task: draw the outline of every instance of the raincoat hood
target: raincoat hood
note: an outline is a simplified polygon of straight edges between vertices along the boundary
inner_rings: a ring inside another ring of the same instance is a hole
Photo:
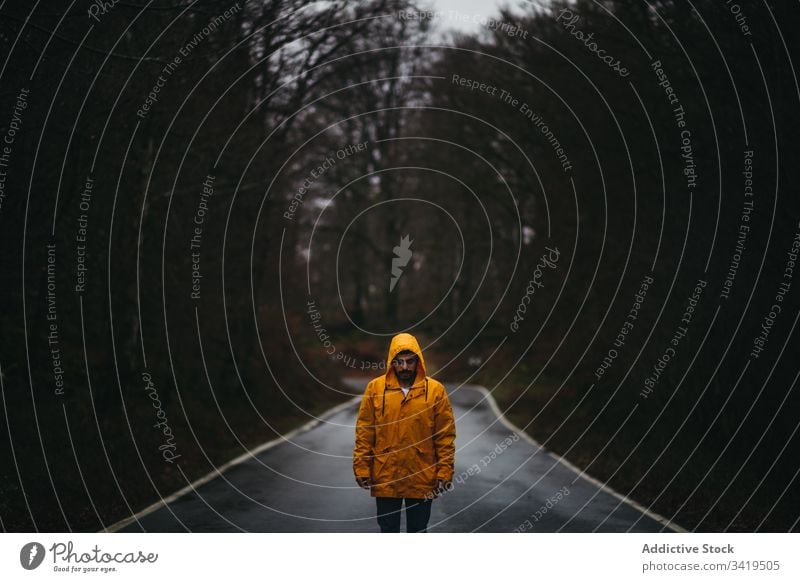
[[[413,335],[406,333],[401,333],[392,337],[386,364],[387,364],[386,381],[388,386],[398,386],[399,382],[391,362],[398,354],[404,351],[410,351],[417,355],[418,359],[416,378],[414,384],[424,380],[426,376],[426,371],[424,359],[422,352],[417,340]]]

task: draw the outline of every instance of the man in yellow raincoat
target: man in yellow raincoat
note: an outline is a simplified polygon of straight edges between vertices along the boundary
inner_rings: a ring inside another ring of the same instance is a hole
[[[401,333],[392,339],[387,360],[387,373],[370,381],[366,388],[357,417],[353,467],[358,486],[369,490],[376,499],[378,520],[381,532],[399,532],[401,507],[405,501],[407,532],[425,532],[430,515],[432,499],[450,487],[454,469],[455,439],[455,426],[452,409],[444,385],[426,375],[424,359],[417,340],[411,334]]]

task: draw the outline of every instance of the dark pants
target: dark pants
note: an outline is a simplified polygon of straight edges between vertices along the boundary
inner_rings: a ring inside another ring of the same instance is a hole
[[[430,516],[432,500],[407,498],[376,497],[377,511],[377,520],[382,533],[398,533],[400,529],[400,510],[405,500],[406,511],[407,533],[425,533]]]

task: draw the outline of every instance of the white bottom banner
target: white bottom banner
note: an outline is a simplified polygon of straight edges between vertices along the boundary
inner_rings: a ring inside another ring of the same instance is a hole
[[[427,534],[420,539],[398,538],[409,534],[126,534],[13,534],[0,536],[0,574],[3,580],[166,580],[173,576],[186,580],[285,579],[290,576],[329,581],[400,581],[440,579],[507,580],[513,577],[565,579],[634,580],[694,580],[723,579],[749,581],[800,580],[797,564],[800,538],[795,534],[470,534]]]

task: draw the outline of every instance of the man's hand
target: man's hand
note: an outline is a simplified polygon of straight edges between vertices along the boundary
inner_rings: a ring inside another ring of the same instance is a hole
[[[433,493],[434,497],[437,497],[452,488],[452,482],[443,480],[437,480]]]
[[[369,489],[372,485],[372,483],[369,477],[356,477],[356,481],[359,487],[360,487],[364,489]]]

